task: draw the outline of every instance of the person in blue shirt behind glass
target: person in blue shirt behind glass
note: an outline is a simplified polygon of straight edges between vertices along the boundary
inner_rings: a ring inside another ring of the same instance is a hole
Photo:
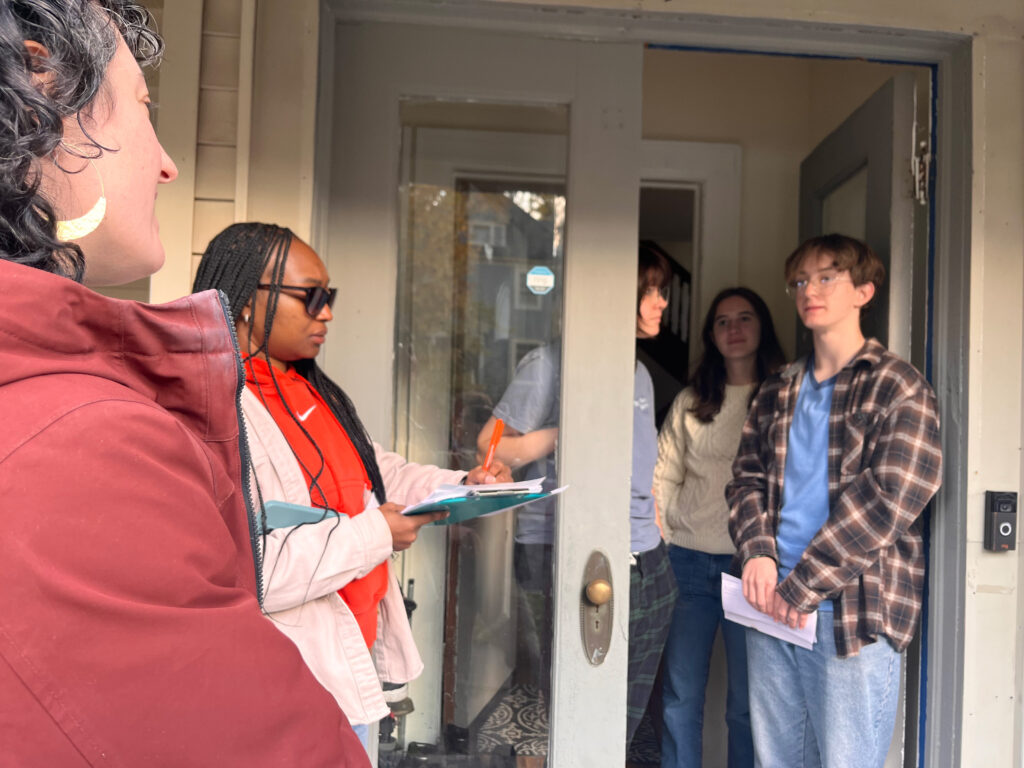
[[[631,546],[629,648],[627,706],[627,746],[632,739],[650,698],[669,628],[676,596],[676,585],[656,517],[652,488],[657,449],[653,384],[647,368],[637,360],[635,364],[633,439],[630,514]],[[519,362],[512,380],[478,436],[478,450],[485,453],[496,419],[505,421],[505,431],[494,456],[524,477],[546,476],[548,485],[557,483],[555,457],[558,433],[561,346],[559,341],[532,350]],[[551,619],[551,560],[554,537],[554,499],[548,505],[530,504],[518,514],[515,538],[514,568],[521,599],[528,605],[524,618],[533,625],[519,635],[539,673],[534,678],[542,691],[549,686]],[[659,333],[672,271],[665,257],[652,248],[639,247],[636,329],[637,338],[652,338]]]

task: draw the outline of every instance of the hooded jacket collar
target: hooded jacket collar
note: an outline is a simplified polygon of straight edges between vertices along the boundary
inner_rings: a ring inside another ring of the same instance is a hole
[[[0,259],[0,282],[5,296],[0,304],[0,386],[45,375],[75,373],[102,377],[141,394],[174,414],[204,441],[219,441],[238,436],[237,410],[223,405],[235,402],[240,382],[240,369],[224,303],[216,291],[208,291],[159,306],[107,298],[72,280]]]

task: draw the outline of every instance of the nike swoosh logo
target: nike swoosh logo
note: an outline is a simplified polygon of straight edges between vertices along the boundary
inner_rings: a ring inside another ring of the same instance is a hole
[[[312,406],[306,411],[302,414],[297,414],[297,417],[300,421],[304,422],[316,407],[316,405]]]

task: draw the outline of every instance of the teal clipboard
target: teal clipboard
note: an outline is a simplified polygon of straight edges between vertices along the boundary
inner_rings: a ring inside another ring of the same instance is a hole
[[[327,519],[338,518],[338,513],[333,510],[311,507],[274,500],[264,502],[263,506],[265,514],[265,528],[267,532],[279,528],[291,527],[300,524],[317,523]]]
[[[550,492],[536,492],[534,493],[500,493],[490,494],[486,493],[443,500],[417,509],[409,514],[410,516],[441,511],[449,511],[449,516],[432,524],[441,526],[461,523],[479,517],[548,497]]]

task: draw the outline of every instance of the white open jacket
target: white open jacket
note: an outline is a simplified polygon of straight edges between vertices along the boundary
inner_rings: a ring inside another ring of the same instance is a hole
[[[366,511],[352,519],[344,515],[315,524],[275,530],[266,536],[263,571],[266,609],[275,625],[296,644],[312,673],[335,698],[353,725],[376,721],[389,713],[379,681],[402,683],[417,677],[424,667],[413,640],[398,583],[389,561],[389,588],[380,605],[378,630],[372,658],[352,612],[336,592],[392,555],[391,532],[370,491],[365,492]],[[308,487],[298,462],[281,431],[257,397],[245,387],[241,400],[255,473],[263,498],[310,506]],[[374,443],[376,456],[389,501],[405,505],[419,501],[442,483],[459,483],[466,473],[411,463]]]

